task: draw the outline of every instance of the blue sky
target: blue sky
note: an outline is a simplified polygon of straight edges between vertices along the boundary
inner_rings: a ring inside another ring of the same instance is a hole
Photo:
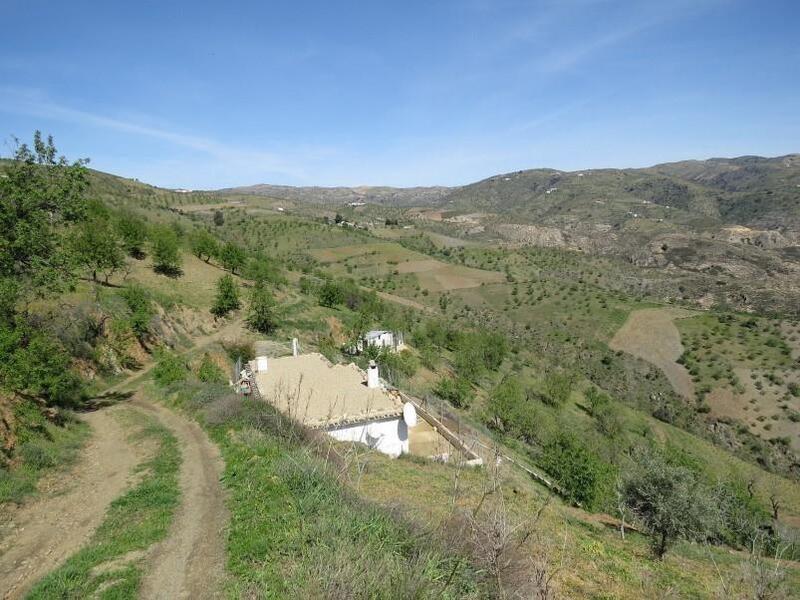
[[[748,154],[777,155],[800,151],[800,3],[796,0],[528,0],[444,0],[381,2],[239,2],[169,1],[42,2],[0,0],[0,131],[2,156],[10,154],[10,135],[26,138],[37,128],[54,135],[59,149],[72,158],[90,156],[93,167],[163,186],[205,189],[264,182],[307,185],[396,185],[463,184],[505,171],[544,166],[566,169],[642,166],[670,160]]]

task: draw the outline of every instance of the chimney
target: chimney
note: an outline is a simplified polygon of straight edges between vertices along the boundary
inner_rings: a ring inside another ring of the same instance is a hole
[[[374,389],[380,387],[379,372],[378,367],[374,360],[370,360],[367,372],[367,387]]]
[[[268,360],[267,356],[259,356],[255,358],[256,362],[256,372],[266,372],[268,369]]]
[[[297,357],[299,353],[298,340],[297,338],[293,338],[292,341],[292,356]]]

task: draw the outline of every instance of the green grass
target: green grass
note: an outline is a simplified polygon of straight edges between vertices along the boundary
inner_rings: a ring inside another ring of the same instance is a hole
[[[64,469],[74,462],[89,433],[88,425],[68,414],[64,425],[58,426],[49,422],[36,410],[30,405],[20,404],[15,416],[22,422],[22,427],[17,431],[18,445],[15,450],[20,462],[11,469],[0,468],[0,507],[7,502],[20,503],[28,496],[36,492],[36,487],[40,478],[49,473]]]
[[[104,521],[84,547],[43,579],[33,588],[28,597],[32,599],[73,598],[87,598],[94,594],[103,598],[136,598],[143,573],[143,558],[139,557],[126,561],[123,557],[137,551],[144,551],[157,542],[165,538],[179,502],[178,472],[181,460],[176,438],[153,417],[131,411],[124,416],[129,425],[137,430],[131,437],[138,443],[154,442],[157,446],[153,457],[138,468],[142,480],[138,485],[112,503]]]
[[[230,525],[227,544],[230,596],[237,597],[289,598],[322,597],[377,598],[453,598],[486,597],[469,563],[440,544],[430,532],[421,530],[401,516],[360,498],[340,476],[341,471],[318,456],[308,438],[285,421],[281,427],[274,412],[266,405],[230,396],[226,388],[186,384],[172,397],[174,403],[196,414],[220,448],[226,465],[223,482],[229,493]]]

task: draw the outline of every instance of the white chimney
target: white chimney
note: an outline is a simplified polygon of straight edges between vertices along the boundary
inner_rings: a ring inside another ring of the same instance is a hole
[[[265,356],[257,356],[256,359],[256,372],[266,372],[268,369],[268,358]]]
[[[298,339],[293,337],[292,342],[292,356],[297,357],[299,353],[298,343]]]
[[[378,367],[374,360],[370,360],[370,362],[367,371],[367,387],[374,389],[380,387],[379,374]]]

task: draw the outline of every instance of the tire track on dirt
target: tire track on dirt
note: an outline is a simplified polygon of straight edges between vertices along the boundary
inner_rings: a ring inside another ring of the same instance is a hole
[[[225,531],[229,519],[220,482],[224,465],[219,451],[198,424],[164,407],[137,398],[132,402],[135,406],[156,416],[177,438],[181,447],[182,461],[180,474],[181,502],[167,538],[150,551],[147,570],[141,587],[141,597],[147,599],[209,598],[222,597],[225,572]]]
[[[86,414],[82,417],[92,427],[92,435],[76,465],[65,475],[59,477],[59,484],[54,492],[11,511],[0,529],[0,591],[5,599],[18,599],[39,579],[57,567],[84,545],[103,520],[110,503],[133,484],[133,469],[145,459],[146,449],[134,447],[127,441],[127,431],[114,416],[114,407]]]

